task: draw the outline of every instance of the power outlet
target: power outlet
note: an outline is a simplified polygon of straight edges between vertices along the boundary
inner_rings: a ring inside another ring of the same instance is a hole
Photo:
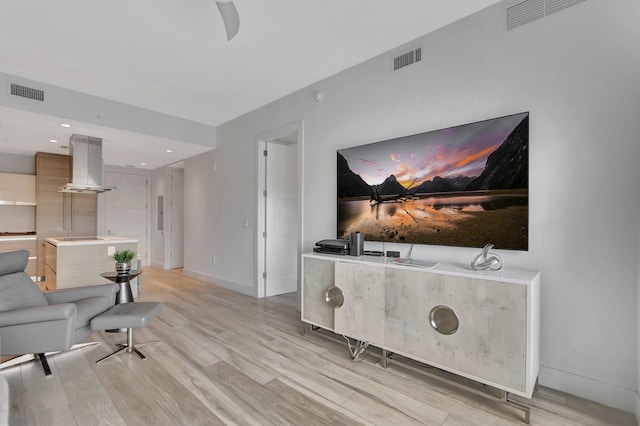
[[[216,263],[216,259],[215,255],[212,259],[212,264],[215,265]]]
[[[107,249],[107,255],[109,256],[113,256],[115,252],[115,246],[108,246]]]

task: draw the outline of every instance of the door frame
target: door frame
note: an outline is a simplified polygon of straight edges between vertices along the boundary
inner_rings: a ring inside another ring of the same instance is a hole
[[[183,184],[181,189],[183,198],[184,199],[184,168],[172,166],[167,166],[165,171],[166,181],[166,191],[164,211],[164,230],[165,234],[164,245],[165,245],[164,250],[165,255],[164,260],[164,270],[174,269],[172,260],[173,248],[173,239],[174,225],[182,226],[183,238],[184,241],[184,212],[182,215],[182,223],[175,223],[176,217],[174,213],[174,196],[173,177],[174,173],[182,173],[183,177]],[[183,265],[175,268],[184,268],[184,242],[182,250],[183,254]],[[184,210],[184,201],[182,207]]]
[[[265,268],[266,251],[264,235],[266,228],[266,206],[264,194],[266,187],[266,175],[265,162],[263,153],[268,143],[287,136],[297,132],[297,166],[298,218],[297,265],[297,278],[298,306],[300,302],[301,268],[301,257],[303,244],[304,202],[303,194],[304,180],[303,160],[304,156],[304,120],[296,122],[273,129],[260,134],[256,138],[257,178],[255,216],[255,224],[256,233],[254,238],[255,256],[255,269],[254,295],[258,298],[265,298],[266,280],[263,275]]]

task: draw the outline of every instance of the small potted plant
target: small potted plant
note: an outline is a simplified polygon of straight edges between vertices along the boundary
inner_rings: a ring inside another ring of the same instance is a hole
[[[113,255],[113,257],[116,262],[115,266],[117,274],[125,274],[129,272],[131,268],[131,262],[136,254],[130,250],[122,250],[116,251]]]

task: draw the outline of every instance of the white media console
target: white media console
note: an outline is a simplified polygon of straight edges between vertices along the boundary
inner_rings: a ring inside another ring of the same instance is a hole
[[[466,265],[440,263],[431,268],[400,265],[382,257],[365,256],[355,257],[309,253],[303,255],[302,321],[383,349],[456,374],[516,395],[531,398],[539,371],[540,275],[538,271],[511,269],[476,272]]]

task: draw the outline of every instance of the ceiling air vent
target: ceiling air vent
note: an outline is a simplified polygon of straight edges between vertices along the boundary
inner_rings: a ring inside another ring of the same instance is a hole
[[[526,0],[506,8],[506,15],[507,31],[539,19],[574,5],[586,1],[584,0]]]
[[[566,8],[585,1],[586,0],[546,0],[546,5],[545,12],[547,16],[553,13],[557,12]]]
[[[421,47],[420,47],[400,55],[393,58],[393,71],[396,71],[400,69],[413,64],[421,61],[422,57],[422,51]]]
[[[40,101],[44,101],[44,91],[20,85],[15,84],[11,84],[11,94],[13,95],[31,99]]]

